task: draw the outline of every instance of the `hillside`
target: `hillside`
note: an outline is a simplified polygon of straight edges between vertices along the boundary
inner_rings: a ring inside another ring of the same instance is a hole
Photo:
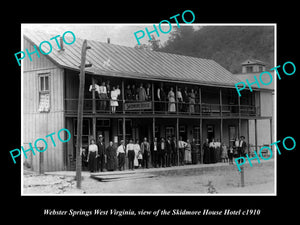
[[[205,26],[195,31],[191,26],[182,26],[178,29],[172,29],[174,30],[171,34],[169,40],[156,51],[160,51],[187,55],[196,57],[212,59],[233,73],[241,73],[241,63],[247,59],[251,58],[260,60],[265,62],[267,69],[274,67],[273,63],[274,59],[274,30],[273,26]]]

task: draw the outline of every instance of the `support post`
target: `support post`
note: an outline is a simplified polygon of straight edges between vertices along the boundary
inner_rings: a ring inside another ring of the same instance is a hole
[[[83,111],[84,96],[85,76],[85,68],[86,54],[86,50],[91,48],[87,46],[87,42],[85,39],[83,42],[81,54],[81,61],[79,79],[79,95],[78,104],[77,125],[77,132],[76,159],[76,174],[77,188],[81,188],[81,171],[82,167],[81,162],[81,158],[82,138],[82,131]]]
[[[200,146],[199,148],[201,157],[200,159],[200,163],[203,164],[203,158],[204,154],[203,145],[203,133],[202,129],[203,125],[203,121],[201,117],[200,120]]]
[[[123,117],[122,126],[123,141],[124,145],[125,148],[126,149],[126,141],[125,142],[126,138],[126,122],[125,117]],[[128,165],[127,160],[128,162],[127,157],[126,157],[125,157],[125,165],[124,166],[125,169],[129,169],[126,167]],[[125,149],[125,152],[125,156],[128,155],[127,154],[126,150]]]
[[[44,174],[44,152],[40,152],[39,153],[39,174]],[[39,150],[42,151],[44,148],[43,147],[39,147]]]
[[[255,122],[254,126],[255,124],[255,150],[256,152],[258,147],[257,142],[257,119],[254,120]]]
[[[96,112],[96,106],[95,91],[95,79],[93,75],[92,77],[92,113],[95,114]]]
[[[125,89],[124,80],[122,80],[122,91],[121,89],[122,93],[122,109],[124,115],[125,113]]]
[[[177,116],[176,121],[176,145],[177,159],[177,164],[179,167],[179,148],[178,144],[179,136],[179,119]]]

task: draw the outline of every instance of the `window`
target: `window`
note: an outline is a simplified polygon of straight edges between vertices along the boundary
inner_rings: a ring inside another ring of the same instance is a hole
[[[232,145],[234,144],[236,136],[236,127],[234,126],[229,126],[229,144]]]
[[[175,135],[175,131],[174,127],[169,127],[171,126],[165,128],[166,135],[166,138],[171,137]]]
[[[50,110],[50,78],[49,73],[44,73],[46,74],[40,74],[38,75],[39,85],[39,112],[49,112]]]
[[[253,67],[251,66],[246,66],[246,72],[248,73],[252,73],[253,71]]]
[[[196,144],[200,144],[200,127],[194,127],[193,130],[193,137],[195,140]]]

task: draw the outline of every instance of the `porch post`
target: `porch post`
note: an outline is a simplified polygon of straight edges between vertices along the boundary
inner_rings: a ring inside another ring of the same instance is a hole
[[[199,113],[201,117],[202,113],[202,106],[201,108],[202,104],[202,91],[200,86],[199,89]]]
[[[221,116],[220,121],[220,143],[222,143],[223,139],[223,119],[222,114],[223,116],[222,111],[222,90],[220,87],[219,91],[219,95],[220,111],[220,118]]]
[[[255,119],[255,151],[257,151],[257,146],[258,148],[257,141],[257,119]]]
[[[154,115],[155,113],[155,102],[154,95],[155,97],[154,90],[154,84],[152,81],[152,87],[151,85],[152,89],[152,94],[151,92],[152,98],[152,111]]]
[[[124,85],[124,81],[122,78],[122,86],[121,84],[122,88],[122,109],[124,115],[125,113],[125,92]]]
[[[176,121],[176,145],[177,159],[177,164],[179,167],[179,149],[178,145],[179,135],[179,119],[177,116]]]
[[[200,147],[199,147],[201,159],[200,157],[200,163],[203,164],[203,159],[204,153],[203,155],[204,151],[202,147],[203,145],[203,133],[202,129],[203,125],[203,120],[204,119],[200,118],[200,129],[199,127],[200,131]]]
[[[95,114],[96,112],[96,106],[95,91],[95,79],[93,75],[92,77],[92,113]]]
[[[269,143],[273,143],[273,134],[272,131],[273,133],[272,126],[272,118],[270,118],[270,140],[271,142]]]
[[[125,121],[125,117],[123,117],[123,122],[122,120],[123,124],[122,122],[122,128],[123,140],[125,148],[126,150],[126,140],[125,142],[126,134],[126,128]],[[127,160],[127,156],[126,158],[127,153],[125,150],[125,162],[124,169],[128,169],[127,164],[128,166]]]

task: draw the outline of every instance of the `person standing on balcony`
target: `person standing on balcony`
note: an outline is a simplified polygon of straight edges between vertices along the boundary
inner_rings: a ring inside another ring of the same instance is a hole
[[[181,90],[179,87],[176,94],[176,96],[178,103],[178,111],[182,111],[182,108],[183,104],[182,106],[183,99],[182,95]]]
[[[168,111],[172,113],[175,112],[176,112],[175,101],[175,95],[173,89],[173,87],[171,87],[169,93],[168,92],[169,107]]]
[[[161,83],[161,87],[157,90],[158,100],[159,101],[161,102],[159,104],[160,106],[159,110],[165,112],[166,110],[166,92],[165,94],[163,86]]]
[[[146,96],[147,96],[145,88],[144,88],[142,83],[141,83],[139,88],[138,91],[138,100],[141,101],[145,101],[146,100]]]
[[[191,93],[189,93],[189,113],[191,114],[195,113],[195,107],[194,109],[195,101],[195,96],[194,89],[191,89]]]
[[[138,100],[138,90],[133,83],[131,90],[132,96],[131,98],[133,101]]]
[[[105,85],[105,82],[102,82],[102,84],[99,88],[99,92],[100,104],[100,110],[104,111],[106,109],[107,93],[107,89]]]
[[[132,91],[130,85],[127,85],[127,87],[125,91],[125,100],[129,101],[132,100]]]
[[[152,97],[151,84],[149,83],[147,84],[146,93],[146,99],[147,101],[151,101]]]
[[[113,85],[113,90],[111,92],[111,99],[110,103],[111,107],[111,112],[114,113],[116,112],[116,108],[118,105],[118,93],[114,86]]]
[[[183,93],[182,91],[183,101],[183,110],[184,112],[188,112],[189,97],[187,87],[185,87]]]

